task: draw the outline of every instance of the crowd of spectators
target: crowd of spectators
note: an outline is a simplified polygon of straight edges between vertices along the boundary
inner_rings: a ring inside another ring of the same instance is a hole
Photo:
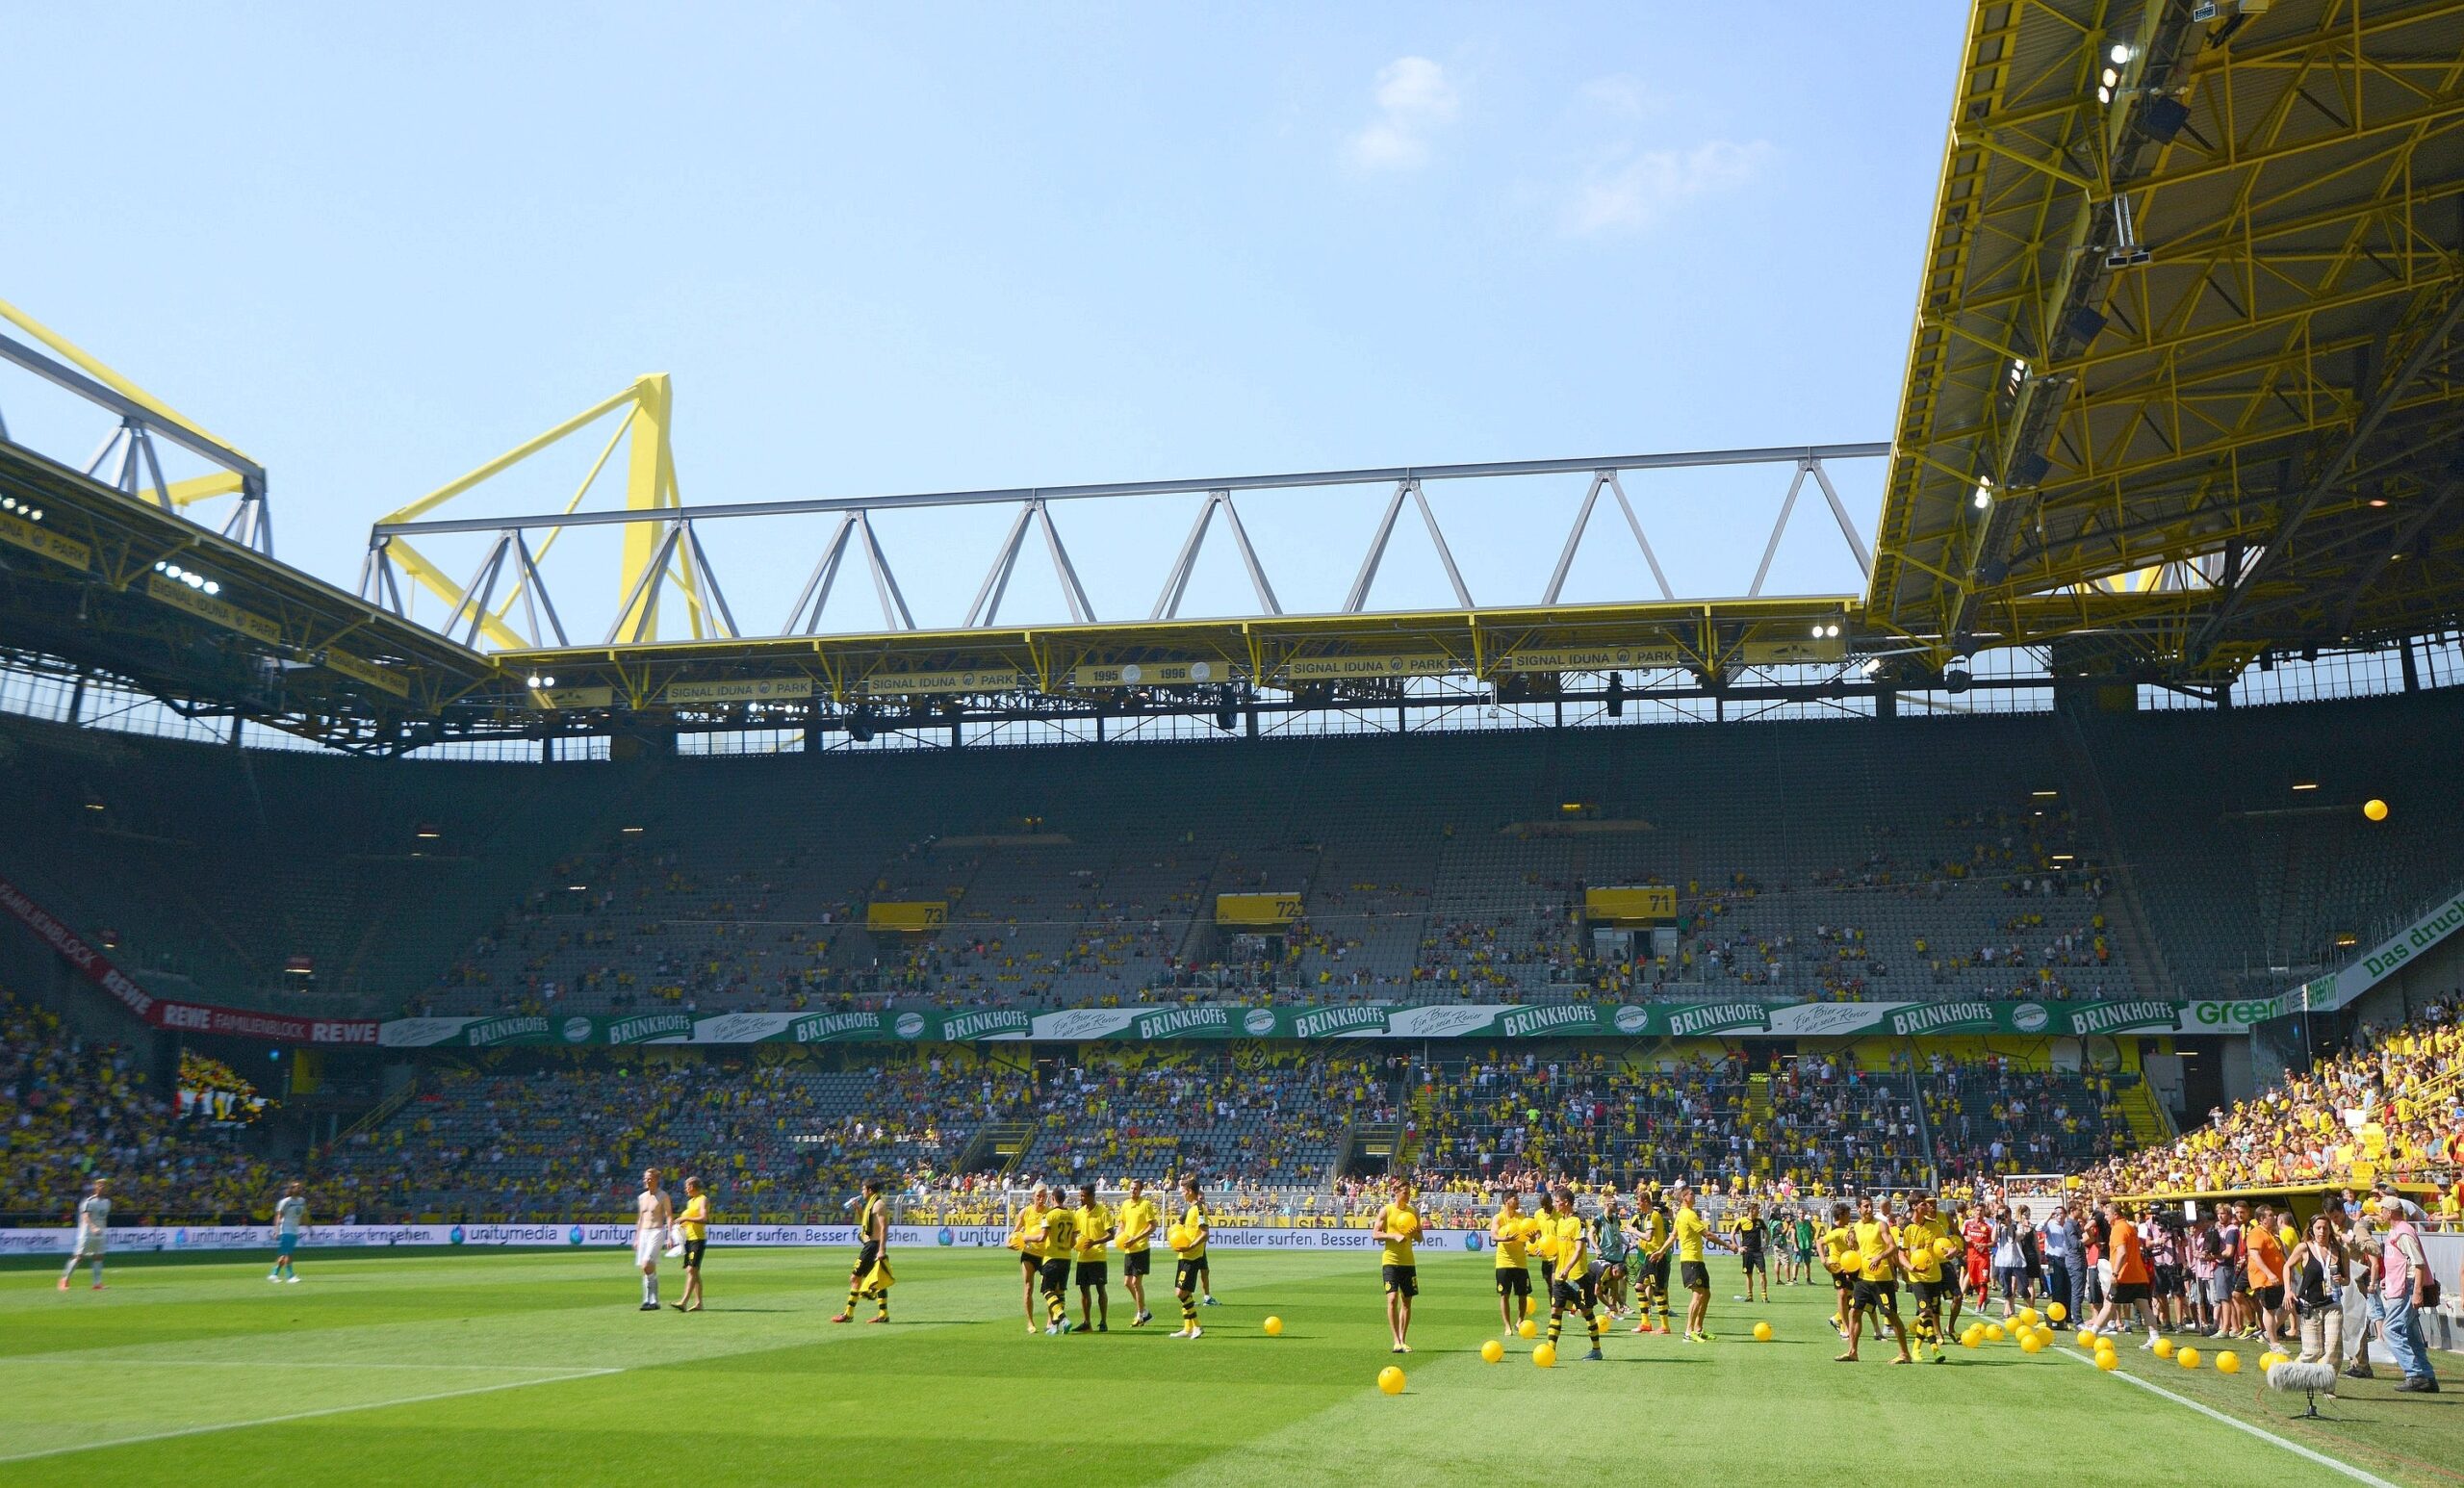
[[[2452,998],[2432,1005],[2399,1027],[2358,1030],[2348,1048],[2257,1094],[2211,1112],[2206,1123],[2168,1144],[2112,1157],[2089,1171],[2088,1181],[2103,1191],[2127,1193],[2192,1193],[2319,1182],[2441,1181],[2464,1169],[2464,1030]]]
[[[269,1213],[276,1177],[241,1146],[229,1125],[182,1120],[177,1093],[156,1089],[132,1050],[67,1031],[55,1013],[0,991],[0,1203],[43,1220],[70,1215],[95,1175],[113,1179],[116,1212],[125,1223]]]

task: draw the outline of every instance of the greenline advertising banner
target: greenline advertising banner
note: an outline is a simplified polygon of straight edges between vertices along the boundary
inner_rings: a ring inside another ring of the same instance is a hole
[[[2415,955],[2433,947],[2464,926],[2464,894],[2455,894],[2436,904],[2403,931],[2339,970],[2295,988],[2273,1002],[2282,1003],[2278,1014],[2296,1012],[2331,1012],[2342,1008],[2405,965]]]
[[[1194,1004],[1040,1011],[908,1009],[849,1012],[525,1015],[404,1018],[383,1023],[379,1042],[389,1047],[635,1044],[728,1045],[771,1042],[1171,1041],[1216,1039],[1476,1039],[1911,1038],[1989,1034],[2057,1037],[2246,1033],[2252,1024],[2285,1013],[2288,998],[2247,1002],[2135,1000],[2086,1003],[1959,1001],[1777,1004],[1747,1000],[1650,1003],[1237,1005]]]

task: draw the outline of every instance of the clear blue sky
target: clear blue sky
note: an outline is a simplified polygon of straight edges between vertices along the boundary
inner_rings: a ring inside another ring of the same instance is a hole
[[[270,467],[283,557],[349,585],[372,519],[651,371],[675,374],[682,491],[695,501],[1888,438],[1964,19],[1961,5],[1158,6],[155,8],[104,20],[82,9],[0,0],[14,60],[0,116],[11,149],[0,240],[0,292]],[[1680,592],[1741,593],[1784,484],[1784,473],[1635,489]],[[1536,598],[1581,487],[1448,491],[1439,506],[1479,603]],[[1289,609],[1330,608],[1342,598],[1379,495],[1259,500],[1248,515]],[[1177,498],[1135,513],[1059,513],[1103,617],[1143,616],[1194,506]],[[920,622],[954,624],[985,572],[1000,516],[884,526]],[[775,626],[827,529],[807,522],[707,535],[747,629]],[[1857,587],[1819,506],[1801,509],[1774,590]],[[98,435],[7,377],[0,398],[13,431],[83,460]],[[1570,600],[1642,594],[1643,576],[1621,531],[1594,527]],[[613,607],[607,552],[578,540],[551,584],[578,622]],[[455,510],[543,509],[570,491],[593,450],[578,448],[552,471]],[[1378,604],[1443,600],[1421,535],[1403,531]],[[1240,607],[1227,550],[1214,555],[1191,609]],[[1012,619],[1054,619],[1051,585],[1022,576]],[[1870,531],[1880,471],[1855,475],[1857,520]],[[855,589],[837,625],[868,623]]]

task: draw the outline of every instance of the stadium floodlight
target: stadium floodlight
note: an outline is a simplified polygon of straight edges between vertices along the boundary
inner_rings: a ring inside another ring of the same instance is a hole
[[[1879,656],[1867,658],[1862,664],[1861,670],[1861,675],[1870,678],[1877,674],[1882,668],[1884,664],[1883,658]]]
[[[0,511],[13,511],[18,504],[14,497],[0,496]]]
[[[2117,67],[2124,64],[2131,59],[2132,49],[2127,43],[2118,41],[2112,45],[2108,53],[2109,61]]]
[[[219,585],[218,581],[208,579],[202,582],[201,587],[203,592],[209,596],[218,595]]]
[[[1976,510],[1988,510],[1992,503],[1992,483],[1989,478],[1980,477],[1972,495],[1972,504]]]
[[[2114,67],[2108,67],[2103,70],[2100,79],[2101,86],[2105,89],[2110,90],[2118,82],[2119,75]]]
[[[2100,104],[2111,104],[2113,97],[2112,88],[2106,86],[2100,86],[2097,90],[2097,99]]]

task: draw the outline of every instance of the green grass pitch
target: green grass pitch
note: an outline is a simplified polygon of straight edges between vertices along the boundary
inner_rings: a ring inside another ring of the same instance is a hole
[[[1086,1483],[1388,1482],[1488,1485],[1525,1472],[1731,1487],[1954,1475],[1964,1483],[2126,1478],[2137,1484],[2265,1481],[2274,1488],[2357,1480],[2052,1349],[2033,1358],[2003,1343],[1930,1367],[1834,1364],[1826,1296],[1788,1288],[1773,1305],[1734,1303],[1733,1268],[1718,1266],[1710,1347],[1616,1331],[1605,1363],[1584,1363],[1575,1335],[1555,1370],[1536,1369],[1523,1344],[1493,1367],[1476,1352],[1499,1323],[1485,1257],[1429,1257],[1410,1358],[1387,1354],[1373,1255],[1227,1252],[1215,1259],[1220,1307],[1204,1309],[1205,1339],[1182,1343],[1168,1289],[1158,1285],[1159,1323],[1132,1333],[1119,1292],[1108,1336],[1030,1337],[1007,1252],[901,1252],[892,1326],[834,1325],[849,1255],[808,1251],[713,1251],[706,1314],[643,1313],[624,1251],[306,1254],[300,1286],[267,1285],[265,1258],[119,1259],[103,1293],[53,1291],[54,1270],[13,1262],[0,1282],[0,1482],[273,1484],[768,1482],[976,1483],[1064,1471]],[[2124,1347],[2126,1371],[2390,1483],[2449,1486],[2464,1477],[2464,1395],[2400,1398],[2386,1382],[2351,1386],[2331,1423],[2291,1422],[2298,1402],[2254,1398],[2256,1350],[2246,1344],[2239,1379],[2184,1371]],[[1397,1361],[1409,1373],[1404,1395],[1381,1395],[1374,1376]],[[1772,1343],[1750,1341],[1756,1320],[1774,1324]],[[1260,1332],[1270,1313],[1287,1322],[1280,1339]]]

